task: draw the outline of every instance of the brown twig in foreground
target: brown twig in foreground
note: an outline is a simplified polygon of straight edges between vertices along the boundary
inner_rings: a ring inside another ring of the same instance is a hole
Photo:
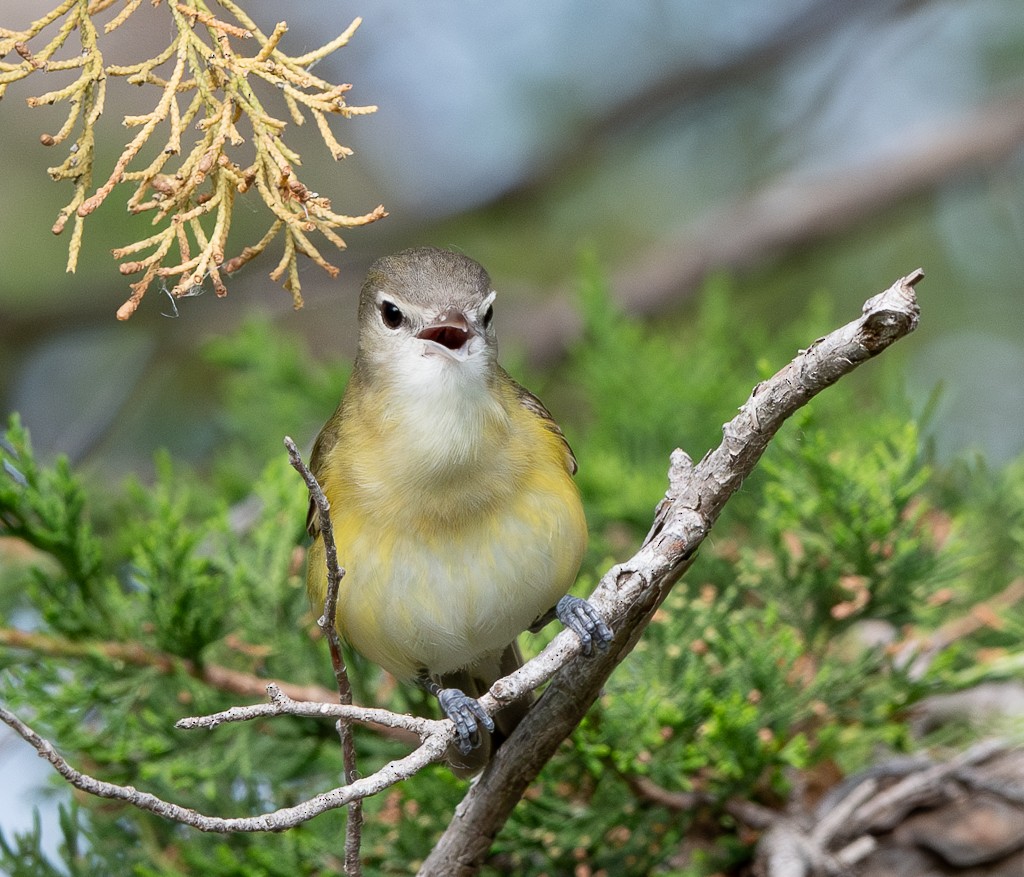
[[[29,651],[35,654],[68,659],[90,659],[152,668],[162,673],[184,672],[217,690],[247,697],[265,697],[268,684],[273,684],[295,700],[318,701],[328,700],[333,694],[329,689],[318,685],[303,685],[264,677],[216,664],[197,662],[135,642],[73,640],[58,636],[15,628],[0,628],[0,646]]]
[[[12,628],[0,628],[0,646],[25,650],[36,654],[59,658],[96,660],[152,668],[163,674],[184,672],[215,690],[245,697],[263,698],[271,685],[295,701],[328,703],[334,695],[330,689],[316,684],[301,684],[262,676],[210,662],[197,662],[135,642],[75,640],[49,634]],[[415,745],[418,735],[401,727],[375,723],[374,728],[381,734],[404,744]]]

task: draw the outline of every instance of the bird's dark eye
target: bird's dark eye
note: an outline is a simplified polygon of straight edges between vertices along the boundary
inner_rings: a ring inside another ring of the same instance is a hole
[[[483,324],[485,328],[489,327],[493,319],[494,312],[493,305],[490,305],[486,311],[483,320]]]
[[[402,325],[404,317],[402,311],[391,301],[385,300],[380,305],[380,311],[382,320],[387,327],[391,329],[397,329]]]

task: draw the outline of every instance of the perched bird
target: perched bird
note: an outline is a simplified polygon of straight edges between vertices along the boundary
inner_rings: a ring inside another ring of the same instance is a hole
[[[414,681],[436,696],[457,731],[448,759],[457,774],[470,776],[486,764],[493,744],[480,727],[495,732],[495,723],[475,699],[521,664],[516,638],[527,628],[536,628],[556,616],[579,634],[586,652],[611,640],[609,628],[586,600],[566,595],[579,570],[587,539],[586,522],[575,482],[576,460],[561,431],[543,404],[499,366],[493,319],[495,295],[487,272],[476,262],[458,253],[421,247],[380,259],[372,265],[360,295],[358,352],[344,398],[315,441],[310,467],[328,498],[339,559],[346,572],[339,589],[337,630],[354,649],[399,679]],[[314,605],[322,605],[326,591],[325,550],[312,503],[307,527],[314,538],[309,557],[307,585]],[[498,742],[511,732],[529,705],[512,704],[496,713]]]

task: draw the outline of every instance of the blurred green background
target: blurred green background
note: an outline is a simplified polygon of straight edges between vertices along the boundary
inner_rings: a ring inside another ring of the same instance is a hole
[[[221,374],[201,347],[260,313],[284,333],[303,336],[324,362],[351,357],[356,296],[365,269],[374,258],[411,245],[455,246],[486,264],[499,291],[498,326],[506,360],[535,371],[556,364],[579,330],[572,289],[583,253],[595,254],[623,308],[653,321],[686,322],[705,278],[726,271],[768,336],[827,295],[841,319],[853,319],[865,299],[920,265],[921,329],[893,352],[920,411],[937,399],[929,424],[940,456],[977,448],[995,465],[1024,451],[1024,8],[1018,0],[726,0],[709,3],[554,0],[498,4],[377,0],[370,4],[319,0],[290,5],[251,0],[245,6],[265,32],[287,18],[286,51],[308,52],[362,15],[365,22],[350,45],[318,66],[317,74],[354,84],[350,104],[379,104],[379,113],[337,124],[333,130],[356,154],[333,164],[312,129],[289,134],[304,156],[303,179],[344,213],[360,214],[383,202],[391,216],[350,234],[337,281],[306,264],[302,273],[305,309],[294,313],[289,295],[267,278],[280,252],[266,254],[230,280],[227,300],[204,295],[172,303],[154,288],[129,323],[113,318],[129,290],[108,251],[149,232],[145,218],[129,218],[117,193],[89,223],[77,275],[64,274],[67,240],[48,231],[71,191],[50,182],[45,168],[61,160],[39,144],[39,134],[60,127],[60,112],[26,108],[25,98],[51,87],[36,79],[12,87],[0,107],[0,152],[6,196],[0,224],[0,414],[19,410],[43,459],[62,452],[94,476],[150,472],[158,448],[200,464],[223,437]],[[113,85],[100,132],[100,158],[109,168],[126,141],[120,115],[145,110],[148,94]],[[137,60],[167,44],[166,9],[140,11],[152,23],[112,52],[115,60]],[[307,447],[323,418],[295,423],[282,411],[266,410],[268,436],[290,434]],[[233,238],[237,250],[260,235],[267,222],[259,207],[240,202]],[[21,27],[53,4],[36,0],[5,0],[0,26]],[[33,783],[38,760],[0,750],[0,773]],[[572,387],[550,388],[559,413],[571,405]]]

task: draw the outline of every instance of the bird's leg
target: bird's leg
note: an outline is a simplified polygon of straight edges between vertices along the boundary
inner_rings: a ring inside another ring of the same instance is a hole
[[[481,724],[488,732],[493,732],[495,727],[493,720],[482,707],[478,701],[457,688],[442,688],[424,670],[415,680],[423,689],[436,697],[445,715],[454,723],[456,731],[456,746],[463,755],[467,755],[481,743],[479,728]]]
[[[576,633],[580,640],[583,653],[588,656],[592,653],[595,643],[599,650],[603,651],[607,649],[613,637],[611,629],[592,605],[585,599],[571,595],[566,595],[559,600],[554,609],[554,614],[563,625]]]
[[[548,624],[556,618],[556,608],[554,606],[540,616],[527,628],[529,632],[535,634],[539,632]]]

